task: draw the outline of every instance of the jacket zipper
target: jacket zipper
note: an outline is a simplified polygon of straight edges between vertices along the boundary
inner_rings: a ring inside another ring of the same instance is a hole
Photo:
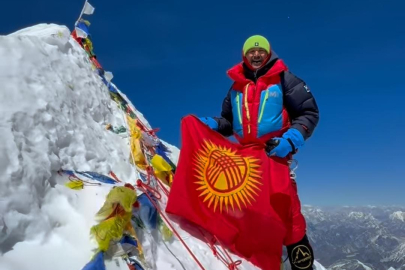
[[[263,115],[264,109],[268,99],[269,95],[269,89],[267,89],[266,92],[264,100],[262,104],[259,118],[258,123],[260,123]]]
[[[237,95],[237,100],[236,98],[237,105],[237,109],[238,113],[239,123],[242,125],[241,107],[240,100],[240,94],[242,93],[238,92]]]
[[[249,84],[247,84],[245,88],[244,94],[245,100],[244,102],[246,113],[247,118],[248,122],[248,133],[249,135],[251,131],[250,114],[248,106],[248,92]]]

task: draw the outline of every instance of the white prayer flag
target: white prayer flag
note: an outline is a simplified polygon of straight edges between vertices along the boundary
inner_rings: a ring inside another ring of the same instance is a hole
[[[77,37],[82,38],[87,38],[87,33],[81,29],[77,27],[75,27]]]
[[[113,80],[113,76],[112,72],[106,71],[104,74],[104,76],[107,81],[111,82],[112,78]]]
[[[83,13],[89,15],[93,14],[95,9],[91,4],[86,1],[83,11]]]

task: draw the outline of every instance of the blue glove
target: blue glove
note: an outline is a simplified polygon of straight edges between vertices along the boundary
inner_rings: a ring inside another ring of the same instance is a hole
[[[218,124],[216,120],[211,117],[202,117],[200,118],[199,118],[202,122],[212,129],[214,130],[218,130]]]
[[[279,137],[274,138],[267,142],[266,152],[268,156],[275,156],[283,158],[287,156],[291,151],[295,154],[297,150],[303,146],[305,141],[302,135],[298,129],[291,128],[286,132],[285,132],[281,138]]]

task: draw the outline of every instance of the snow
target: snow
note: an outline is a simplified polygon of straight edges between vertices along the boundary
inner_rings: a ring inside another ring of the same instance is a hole
[[[391,252],[390,256],[381,260],[382,262],[387,261],[395,262],[399,262],[404,258],[405,250],[405,243],[403,243],[399,245]]]
[[[364,268],[364,270],[374,270],[372,269],[361,262],[357,260],[359,264],[363,266]]]
[[[139,174],[129,162],[130,153],[127,139],[106,130],[105,126],[110,123],[114,126],[125,125],[123,114],[110,97],[108,90],[93,69],[87,55],[77,43],[70,38],[70,31],[67,27],[53,24],[39,24],[0,38],[0,77],[2,84],[0,95],[0,150],[0,270],[28,269],[61,270],[81,269],[90,259],[96,244],[90,239],[89,230],[96,222],[93,217],[103,204],[111,186],[89,186],[77,191],[65,187],[66,177],[58,175],[58,169],[90,171],[106,174],[112,171],[122,180],[133,183]],[[166,244],[187,269],[198,269],[196,265],[178,239],[165,243],[161,239],[145,234],[142,243],[150,269],[183,269],[178,261],[168,250]],[[203,243],[179,229],[184,240],[207,269],[227,269],[224,265],[214,257],[211,250]],[[120,261],[111,261],[107,263],[107,270],[129,269]],[[176,165],[179,149],[163,141],[173,153],[169,156]],[[244,260],[239,269],[257,269]],[[137,115],[149,127],[149,123],[140,112],[136,111]],[[316,270],[325,270],[316,262]],[[135,107],[120,90],[134,109]]]
[[[350,212],[348,216],[348,217],[356,219],[360,219],[365,217],[365,214],[361,212]]]
[[[400,211],[396,211],[394,212],[390,215],[390,219],[393,220],[398,220],[404,222],[405,220],[405,212]]]
[[[327,269],[323,267],[320,263],[315,260],[314,263],[314,270],[327,270]]]

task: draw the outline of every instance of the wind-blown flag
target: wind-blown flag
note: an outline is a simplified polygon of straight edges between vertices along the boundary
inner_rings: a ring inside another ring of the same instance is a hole
[[[93,14],[95,9],[91,4],[86,1],[85,5],[83,9],[83,14],[90,15],[92,15]]]
[[[105,71],[105,75],[104,73],[105,78],[108,82],[112,82],[111,81],[113,78],[113,73],[108,71]]]
[[[82,20],[81,20],[77,22],[75,28],[77,37],[82,38],[86,38],[90,35],[89,28],[89,22]]]
[[[305,235],[305,221],[300,218],[295,219],[293,228],[293,215],[299,210],[299,202],[289,175],[289,169],[286,159],[269,158],[264,151],[264,145],[259,144],[241,145],[230,141],[208,127],[193,115],[182,118],[181,130],[182,134],[182,147],[177,168],[171,189],[166,210],[168,213],[179,216],[200,226],[218,238],[222,244],[236,254],[245,258],[260,268],[272,270],[279,269],[282,252],[282,246],[292,239],[299,240]]]
[[[141,142],[140,144],[141,132],[139,128],[138,128],[136,123],[137,121],[136,119],[132,119],[129,115],[126,115],[127,123],[129,129],[130,141],[131,157],[130,162],[136,164],[133,164],[144,170],[146,170],[147,165],[148,165],[143,152],[142,151]]]

